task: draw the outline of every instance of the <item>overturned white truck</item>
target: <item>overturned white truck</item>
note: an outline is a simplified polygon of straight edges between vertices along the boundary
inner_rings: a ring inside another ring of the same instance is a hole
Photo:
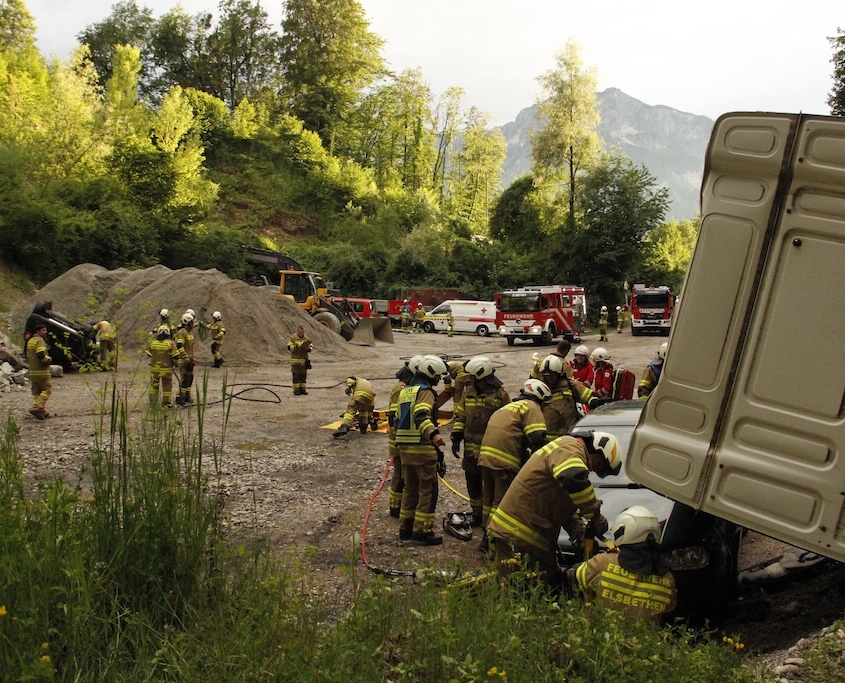
[[[845,292],[845,118],[765,113],[731,113],[717,120],[708,149],[702,191],[702,226],[688,273],[662,376],[635,429],[625,468],[632,479],[685,504],[830,558],[845,561],[845,316],[840,298]]]

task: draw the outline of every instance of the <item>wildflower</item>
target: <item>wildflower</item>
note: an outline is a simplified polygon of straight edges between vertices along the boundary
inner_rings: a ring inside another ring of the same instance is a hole
[[[45,652],[49,649],[49,646],[48,642],[43,642],[41,645],[41,650]]]
[[[7,610],[5,606],[6,605],[0,605],[0,618],[5,617],[7,614]]]
[[[40,659],[41,662],[45,664],[49,664],[51,663],[51,659],[49,655],[43,655]]]

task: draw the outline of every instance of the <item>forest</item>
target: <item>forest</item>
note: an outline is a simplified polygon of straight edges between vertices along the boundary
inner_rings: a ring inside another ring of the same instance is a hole
[[[280,32],[273,29],[258,0],[221,0],[215,13],[186,14],[178,4],[159,18],[133,0],[113,4],[111,14],[79,33],[79,46],[68,59],[45,59],[35,44],[35,23],[23,0],[7,0],[0,5],[0,219],[3,260],[39,285],[81,262],[92,262],[108,268],[152,266],[216,268],[235,278],[254,278],[256,266],[244,260],[242,244],[283,251],[325,276],[349,296],[392,297],[404,287],[453,288],[472,298],[487,298],[500,289],[534,283],[563,283],[584,285],[598,303],[621,304],[626,282],[680,285],[697,235],[697,220],[665,221],[668,197],[649,170],[604,147],[597,135],[596,70],[584,64],[576,41],[562,45],[553,69],[539,75],[539,126],[532,136],[532,173],[501,188],[505,141],[484,112],[464,104],[460,87],[433,94],[419,69],[393,73],[381,55],[382,39],[371,31],[365,12],[357,0],[285,0]],[[840,61],[832,60],[842,82],[843,35],[830,40]],[[829,99],[834,113],[842,93],[835,90]]]

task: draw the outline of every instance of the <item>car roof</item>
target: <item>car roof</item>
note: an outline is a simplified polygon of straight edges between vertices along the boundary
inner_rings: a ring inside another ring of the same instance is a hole
[[[605,404],[591,411],[578,422],[577,427],[586,427],[597,428],[610,425],[635,426],[638,422],[645,403],[641,400],[626,400],[624,401],[616,401]]]

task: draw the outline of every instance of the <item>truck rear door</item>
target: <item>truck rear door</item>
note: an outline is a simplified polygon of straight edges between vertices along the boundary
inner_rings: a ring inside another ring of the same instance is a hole
[[[715,124],[707,154],[702,191],[702,225],[671,334],[669,351],[658,387],[648,400],[631,444],[625,471],[636,481],[682,502],[790,543],[845,562],[845,316],[840,298],[845,290],[845,118],[757,113],[724,115]]]

